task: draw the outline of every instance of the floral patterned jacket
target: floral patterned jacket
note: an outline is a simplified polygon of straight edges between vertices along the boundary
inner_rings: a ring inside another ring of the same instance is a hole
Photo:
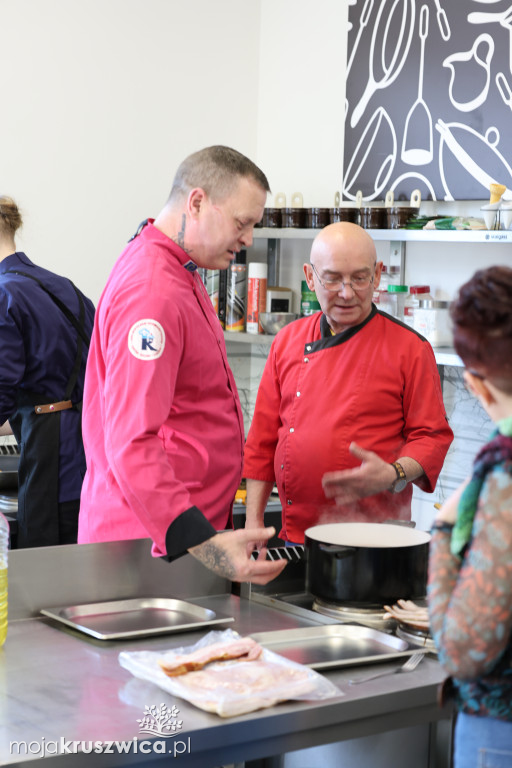
[[[439,653],[439,660],[449,675],[453,678],[458,708],[466,713],[512,721],[512,461],[506,461],[495,466],[487,476],[481,491],[472,531],[472,537],[461,559],[450,552],[450,532],[433,530],[430,550],[428,595],[431,630]]]

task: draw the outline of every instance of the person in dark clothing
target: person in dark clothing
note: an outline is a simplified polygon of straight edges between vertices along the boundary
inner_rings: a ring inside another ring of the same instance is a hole
[[[37,266],[24,253],[16,251],[14,235],[22,224],[22,217],[15,202],[7,196],[0,196],[0,425],[8,421],[20,448],[17,547],[35,547],[76,542],[80,493],[86,466],[81,433],[81,407],[87,355],[94,319],[94,305],[70,280]]]

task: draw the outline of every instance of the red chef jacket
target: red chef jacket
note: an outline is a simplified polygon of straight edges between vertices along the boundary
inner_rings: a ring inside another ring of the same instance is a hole
[[[153,554],[175,557],[231,524],[232,503],[242,475],[243,419],[235,383],[227,359],[221,326],[194,264],[178,245],[150,223],[129,243],[113,269],[98,306],[86,374],[83,413],[83,436],[88,468],[82,489],[78,543],[149,537],[154,541]]]
[[[245,448],[244,477],[277,483],[282,506],[283,526],[280,537],[298,543],[304,541],[304,530],[313,525],[351,520],[382,521],[388,519],[410,519],[412,488],[410,483],[402,493],[383,492],[343,507],[336,507],[334,500],[326,500],[321,481],[325,472],[360,466],[360,462],[348,452],[352,441],[390,462],[405,455],[419,462],[426,473],[415,482],[426,492],[433,491],[453,435],[447,421],[434,353],[429,343],[416,332],[373,306],[369,317],[361,324],[332,337],[323,313],[294,321],[280,331],[273,342],[259,387],[254,415]]]

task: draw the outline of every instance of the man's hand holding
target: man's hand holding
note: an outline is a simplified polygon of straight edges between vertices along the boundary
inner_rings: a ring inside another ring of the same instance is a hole
[[[266,546],[261,547],[262,542],[268,542],[269,538],[276,533],[273,527],[266,528],[240,529],[217,534],[201,544],[191,548],[189,552],[211,570],[219,575],[232,581],[249,582],[257,584],[265,584],[279,575],[286,565],[286,560],[266,561]],[[258,559],[253,560],[250,555],[255,549],[259,549]]]

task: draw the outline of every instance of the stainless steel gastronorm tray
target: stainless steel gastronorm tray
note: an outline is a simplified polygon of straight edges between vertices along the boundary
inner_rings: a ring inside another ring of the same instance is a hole
[[[112,640],[124,638],[135,638],[151,635],[181,632],[234,621],[233,617],[222,616],[209,609],[177,599],[159,598],[136,598],[70,606],[62,606],[42,609],[41,613],[64,624],[101,640]]]
[[[375,629],[355,624],[326,625],[296,629],[256,633],[250,636],[264,647],[289,659],[315,669],[324,669],[355,665],[381,661],[387,661],[395,658],[406,657],[418,651],[418,647],[412,645],[400,638]]]

